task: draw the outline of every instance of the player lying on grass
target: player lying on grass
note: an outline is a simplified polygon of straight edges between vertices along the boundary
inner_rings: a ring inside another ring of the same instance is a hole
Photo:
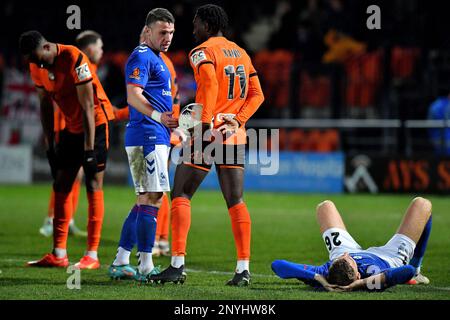
[[[323,238],[329,252],[330,261],[320,266],[298,264],[283,260],[277,260],[272,263],[272,270],[282,279],[296,278],[316,288],[323,288],[328,291],[383,290],[394,285],[407,283],[414,284],[428,284],[429,280],[420,273],[421,266],[431,230],[432,220],[431,212],[432,206],[430,201],[420,197],[414,198],[408,208],[401,224],[395,235],[382,247],[373,247],[363,250],[347,231],[343,221],[333,202],[328,200],[319,204],[317,208],[317,217]]]

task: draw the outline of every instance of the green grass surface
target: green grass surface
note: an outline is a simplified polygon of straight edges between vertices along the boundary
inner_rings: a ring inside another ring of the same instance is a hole
[[[327,260],[327,253],[320,235],[314,212],[317,204],[327,198],[332,199],[340,210],[349,231],[363,247],[382,245],[393,235],[412,196],[371,195],[307,195],[260,193],[246,193],[246,201],[252,217],[252,254],[251,271],[253,275],[253,284],[247,288],[226,287],[224,283],[231,277],[235,264],[235,252],[229,216],[220,192],[199,191],[192,202],[192,223],[188,241],[188,254],[186,258],[188,277],[185,285],[141,286],[129,281],[111,281],[106,274],[108,266],[114,258],[122,223],[134,200],[133,191],[128,187],[105,187],[105,217],[99,256],[103,267],[99,270],[81,271],[81,290],[69,290],[65,284],[70,275],[63,269],[37,269],[25,267],[25,261],[37,259],[51,250],[51,239],[42,237],[38,232],[46,213],[50,188],[47,184],[28,186],[0,186],[0,299],[208,299],[235,300],[260,299],[450,299],[450,293],[450,201],[448,197],[429,197],[433,203],[433,228],[424,264],[423,271],[431,280],[430,286],[398,286],[381,293],[368,293],[364,292],[337,294],[315,291],[296,280],[283,280],[276,277],[269,266],[274,259],[282,259],[311,264],[321,264]],[[85,238],[69,238],[68,251],[71,263],[76,263],[85,250]],[[79,227],[85,227],[87,219],[87,199],[82,193],[76,219]],[[154,258],[155,264],[165,267],[170,263],[170,258]]]

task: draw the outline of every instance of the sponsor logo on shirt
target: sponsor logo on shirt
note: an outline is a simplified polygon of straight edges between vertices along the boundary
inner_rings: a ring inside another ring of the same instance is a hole
[[[191,60],[193,65],[196,66],[202,61],[207,60],[206,56],[204,51],[200,50],[201,51],[198,51],[193,54],[192,53]]]
[[[131,75],[130,74],[129,78],[137,80],[140,80],[140,70],[137,66],[133,71]]]
[[[83,81],[92,77],[92,76],[87,63],[84,63],[75,69],[77,74],[77,77],[79,81]]]
[[[172,94],[171,91],[166,90],[162,89],[162,95],[165,96],[170,96],[171,98]]]

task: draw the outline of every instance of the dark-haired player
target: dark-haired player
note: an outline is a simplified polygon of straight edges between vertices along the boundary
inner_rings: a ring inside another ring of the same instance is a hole
[[[143,38],[146,40],[134,49],[127,61],[125,71],[127,94],[130,115],[125,134],[125,144],[137,199],[123,225],[116,257],[108,271],[111,278],[133,278],[140,282],[148,282],[150,275],[158,273],[159,269],[153,265],[152,250],[154,245],[157,223],[158,211],[161,205],[164,192],[170,191],[168,168],[167,164],[170,150],[170,128],[178,127],[178,121],[172,117],[172,107],[173,103],[171,87],[171,74],[160,53],[168,50],[173,38],[175,21],[173,15],[167,10],[163,8],[154,8],[147,14]],[[137,242],[140,261],[137,271],[129,265],[131,251]]]
[[[197,86],[195,102],[203,105],[201,133],[209,131],[213,117],[213,127],[217,129],[226,127],[229,135],[218,144],[221,151],[214,155],[213,161],[209,162],[205,159],[195,160],[196,155],[203,154],[203,150],[195,150],[197,144],[193,143],[194,148],[191,152],[191,158],[177,166],[172,194],[172,256],[171,265],[160,274],[150,277],[155,282],[178,282],[184,279],[184,270],[186,250],[186,243],[191,221],[191,206],[190,201],[199,186],[210,170],[213,162],[215,162],[222,192],[228,208],[237,252],[237,264],[234,277],[226,284],[231,285],[248,285],[250,281],[249,263],[250,255],[251,221],[249,213],[243,199],[243,184],[246,134],[244,126],[247,121],[256,111],[264,100],[257,74],[246,51],[233,42],[227,40],[224,36],[228,23],[228,16],[220,6],[208,4],[198,8],[193,21],[193,33],[198,46],[191,51],[189,55]],[[200,145],[206,146],[212,141],[202,141]],[[218,153],[224,154],[224,158],[220,159]]]
[[[86,30],[77,35],[75,41],[78,48],[87,55],[91,64],[91,73],[97,73],[97,67],[103,55],[103,42],[100,34],[91,30]],[[48,210],[48,215],[45,220],[43,226],[38,230],[41,234],[48,237],[53,234],[53,224],[54,210],[55,194],[52,187]],[[83,176],[83,171],[81,167],[72,186],[72,191],[68,198],[71,198],[73,208],[72,210],[74,216],[78,206],[79,195]],[[56,104],[54,102],[54,123],[55,139],[56,145],[59,141],[59,134],[65,127],[65,122],[64,115]],[[76,225],[73,216],[72,216],[69,223],[69,234],[85,237],[87,233],[79,229]],[[105,104],[109,104],[108,97],[98,97],[103,100]]]
[[[329,291],[378,290],[383,290],[394,285],[407,283],[412,284],[428,284],[429,280],[420,273],[421,266],[431,230],[432,222],[432,205],[430,201],[420,197],[413,199],[405,214],[402,222],[396,233],[383,247],[373,247],[363,250],[347,231],[343,221],[334,203],[328,200],[318,205],[317,210],[317,217],[323,238],[329,252],[330,261],[321,266],[314,266],[294,263],[283,260],[277,260],[272,263],[272,269],[282,279],[296,278],[316,287],[322,287]]]
[[[21,53],[30,63],[31,76],[39,94],[41,109],[41,120],[45,137],[48,158],[54,180],[53,188],[55,192],[55,216],[53,222],[53,252],[45,255],[41,260],[29,262],[28,265],[42,267],[67,267],[69,263],[66,247],[69,223],[73,208],[70,196],[73,183],[82,165],[86,176],[86,184],[89,208],[87,252],[75,266],[81,269],[95,269],[100,267],[97,251],[99,245],[104,212],[103,179],[109,145],[110,120],[114,119],[111,105],[96,74],[91,71],[92,67],[87,56],[76,47],[49,42],[37,31],[27,31],[20,36],[19,44]],[[56,102],[65,117],[66,127],[60,134],[58,146],[55,145],[52,101]]]

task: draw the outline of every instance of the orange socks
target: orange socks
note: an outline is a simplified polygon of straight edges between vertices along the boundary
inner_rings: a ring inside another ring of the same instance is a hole
[[[68,230],[70,220],[72,216],[72,210],[73,206],[72,202],[71,193],[54,192],[54,209],[55,215],[53,221],[53,230],[54,248],[65,249],[67,244]]]
[[[88,230],[88,251],[97,251],[100,242],[101,232],[104,214],[104,195],[102,190],[99,191],[87,192],[88,201],[89,205]]]
[[[167,240],[168,240],[169,232],[169,211],[170,209],[169,202],[167,194],[164,194],[162,198],[162,203],[160,208],[159,209],[158,213],[158,217],[156,233],[156,240],[162,239]]]
[[[77,179],[76,179],[73,184],[71,192],[72,204],[73,206],[72,211],[73,215],[76,213],[78,205],[81,186],[81,181]],[[48,211],[48,215],[49,219],[54,217],[55,205],[55,193],[52,189],[49,201]]]
[[[228,209],[231,220],[233,234],[234,236],[237,253],[237,260],[249,260],[250,256],[251,227],[251,221],[250,216],[245,203],[240,203]]]
[[[191,209],[190,200],[182,197],[177,197],[172,200],[171,216],[172,220],[172,256],[186,256],[186,246],[187,238],[191,222]]]

